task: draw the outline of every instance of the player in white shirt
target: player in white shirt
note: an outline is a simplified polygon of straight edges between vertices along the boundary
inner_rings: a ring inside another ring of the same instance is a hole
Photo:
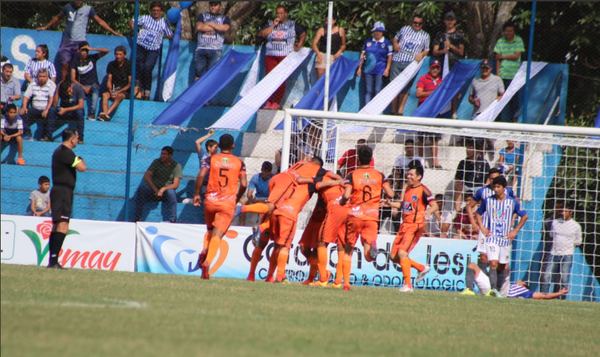
[[[498,275],[498,270],[504,271],[510,258],[512,242],[527,220],[528,216],[526,212],[521,209],[519,202],[506,194],[507,180],[502,176],[498,176],[492,182],[494,194],[483,201],[476,213],[475,217],[479,228],[486,238],[486,251],[489,262],[489,276],[493,293],[499,296]],[[512,229],[513,215],[516,214],[521,218],[516,228]],[[481,217],[485,217],[485,222]]]
[[[573,212],[573,204],[569,203],[563,210],[562,218],[554,219],[551,224],[550,235],[553,241],[550,258],[545,270],[542,275],[542,282],[540,291],[543,293],[548,293],[550,288],[550,281],[553,274],[560,273],[560,282],[562,289],[568,285],[570,272],[573,262],[574,248],[582,244],[582,233],[581,226],[572,218]]]

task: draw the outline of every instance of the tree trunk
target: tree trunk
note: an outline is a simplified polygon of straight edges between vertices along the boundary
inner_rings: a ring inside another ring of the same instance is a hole
[[[226,33],[225,38],[225,42],[229,44],[234,43],[238,31],[244,22],[248,17],[253,16],[254,12],[260,7],[261,3],[260,1],[239,1],[228,11],[227,16],[229,16],[231,22],[230,26],[230,30]]]
[[[510,19],[512,10],[513,10],[517,3],[515,0],[511,2],[501,2],[500,7],[497,12],[492,34],[488,44],[488,52],[489,56],[492,56],[495,45],[497,41],[503,34],[503,27],[504,23]]]
[[[190,19],[189,10],[187,9],[181,11],[181,40],[187,41],[191,41],[192,39],[192,24]],[[172,7],[179,8],[179,2],[175,1],[170,1],[169,4]]]
[[[468,28],[469,35],[468,58],[485,58],[490,56],[487,51],[489,40],[488,35],[492,33],[494,17],[494,13],[491,2],[469,2],[467,5],[467,10],[469,18],[472,19]]]

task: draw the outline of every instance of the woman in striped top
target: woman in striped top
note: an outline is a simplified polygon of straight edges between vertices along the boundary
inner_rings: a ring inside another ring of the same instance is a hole
[[[166,19],[162,18],[163,6],[159,1],[150,3],[151,15],[146,15],[139,18],[138,25],[140,29],[137,40],[136,78],[139,80],[139,84],[135,88],[136,97],[146,100],[150,100],[150,95],[152,83],[152,73],[155,65],[158,58],[164,37],[170,39],[173,37],[173,33]],[[134,30],[134,21],[130,19],[130,27]]]
[[[288,12],[286,7],[282,5],[278,5],[276,9],[276,18],[269,21],[268,25],[262,30],[261,36],[267,40],[265,62],[266,73],[269,73],[293,51],[298,51],[303,47],[306,36],[304,29],[299,24],[292,20],[287,19]],[[286,89],[286,83],[284,82],[267,101],[264,109],[278,110]],[[298,39],[298,43],[296,45],[296,39]]]
[[[54,82],[56,82],[56,72],[54,64],[48,60],[49,56],[49,51],[47,45],[41,43],[36,49],[35,58],[30,59],[26,66],[24,71],[25,73],[24,75],[27,82],[26,85],[29,85],[29,83],[37,83],[37,75],[38,71],[42,68],[46,68],[48,70],[49,78]]]

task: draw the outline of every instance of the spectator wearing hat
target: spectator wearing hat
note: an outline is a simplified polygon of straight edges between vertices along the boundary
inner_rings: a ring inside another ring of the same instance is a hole
[[[248,204],[252,204],[260,202],[266,203],[269,196],[269,182],[274,175],[272,172],[273,167],[272,163],[268,161],[263,161],[261,168],[261,172],[254,175],[251,179],[248,187],[247,196],[240,199],[240,203],[243,205]],[[244,227],[247,213],[242,212],[239,219],[239,224]]]
[[[448,57],[449,70],[451,70],[456,63],[464,57],[466,38],[464,33],[456,28],[456,17],[453,11],[450,11],[445,14],[444,19],[445,30],[437,34],[433,42],[433,54],[442,64],[446,54]],[[451,103],[452,118],[457,119],[457,102],[455,97]],[[442,75],[447,75],[447,72]]]
[[[441,70],[441,63],[437,60],[433,60],[430,64],[428,73],[420,77],[417,85],[416,96],[418,99],[418,107],[442,84],[442,77],[440,76]],[[442,169],[442,167],[439,163],[438,158],[438,142],[441,138],[442,135],[430,133],[420,132],[418,136],[418,144],[419,156],[423,157],[424,151],[424,143],[427,138],[431,138],[432,147],[431,145],[432,159],[432,168],[437,169]]]
[[[393,80],[414,61],[421,61],[424,57],[428,55],[430,46],[430,35],[423,30],[424,19],[422,15],[417,14],[413,18],[411,26],[403,26],[393,39],[393,45],[394,51],[390,73],[390,80]],[[414,82],[414,77],[404,88],[396,98],[392,102],[392,114],[403,115],[404,108],[411,87]]]
[[[80,85],[83,89],[86,95],[87,103],[88,113],[87,120],[95,120],[96,108],[98,103],[100,88],[97,71],[97,61],[111,51],[107,48],[91,48],[87,41],[83,41],[79,43],[78,53],[71,62],[71,82]],[[98,52],[90,55],[90,51],[96,51]]]
[[[384,37],[385,27],[383,22],[376,22],[372,30],[373,37],[365,41],[360,57],[360,63],[356,74],[360,76],[363,70],[362,67],[365,63],[364,73],[366,89],[365,94],[365,104],[367,104],[373,97],[379,93],[383,86],[383,76],[388,77],[392,61],[393,47],[392,43]]]
[[[525,51],[524,46],[524,42],[520,36],[515,35],[515,25],[509,22],[508,22],[503,25],[504,36],[499,39],[494,47],[494,51],[496,63],[496,74],[499,75],[503,82],[506,89],[508,87],[518,71],[520,67],[521,54]],[[519,115],[519,100],[516,94],[509,102],[510,115],[513,122],[517,122]]]
[[[473,120],[496,100],[499,100],[503,95],[505,90],[503,82],[501,78],[493,74],[492,73],[492,60],[484,59],[480,65],[481,77],[473,79],[468,100],[474,107],[472,118]]]

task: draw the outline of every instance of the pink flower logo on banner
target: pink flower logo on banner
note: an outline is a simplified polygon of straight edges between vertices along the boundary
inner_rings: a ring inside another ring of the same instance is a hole
[[[49,221],[45,221],[37,226],[37,232],[41,235],[44,240],[49,239],[52,229],[52,221],[48,220]]]

